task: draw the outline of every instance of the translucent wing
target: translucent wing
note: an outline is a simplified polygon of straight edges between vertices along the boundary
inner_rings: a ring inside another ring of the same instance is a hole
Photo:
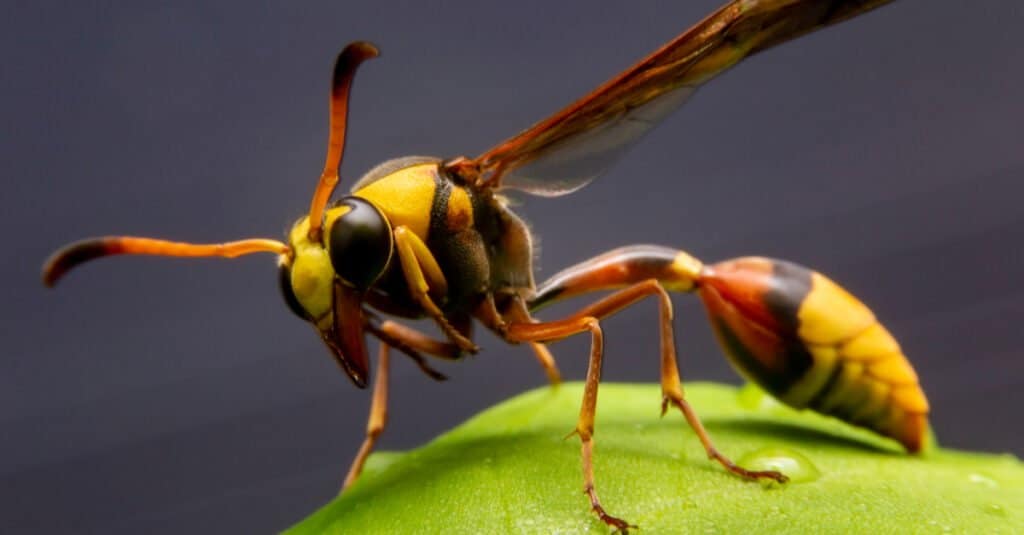
[[[602,173],[651,128],[683,104],[699,86],[748,56],[799,36],[857,15],[889,2],[885,0],[734,0],[634,65],[569,106],[487,151],[470,162],[491,187],[504,186],[543,196],[557,196],[570,193],[584,186]]]

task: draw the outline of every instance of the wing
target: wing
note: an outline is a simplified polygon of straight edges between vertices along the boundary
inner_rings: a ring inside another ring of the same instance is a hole
[[[748,56],[799,36],[871,10],[892,0],[734,0],[634,65],[567,107],[498,145],[471,161],[486,185],[508,187],[543,196],[560,196],[579,189],[601,174],[650,129],[682,105],[698,87]]]

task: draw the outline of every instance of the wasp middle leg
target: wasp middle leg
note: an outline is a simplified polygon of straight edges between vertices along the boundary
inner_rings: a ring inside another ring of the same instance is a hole
[[[518,294],[510,297],[510,304],[504,314],[498,311],[493,295],[488,295],[483,301],[475,312],[475,317],[486,326],[503,337],[507,338],[508,321],[527,323],[537,323],[530,315],[530,313],[523,300]],[[542,366],[551,386],[555,387],[562,383],[561,374],[552,354],[545,344],[537,342],[528,342],[530,348],[538,362]]]

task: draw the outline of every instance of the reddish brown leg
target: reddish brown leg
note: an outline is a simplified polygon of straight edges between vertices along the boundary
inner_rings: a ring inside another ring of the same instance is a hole
[[[381,341],[379,353],[378,371],[374,386],[372,399],[366,431],[366,437],[351,465],[342,487],[341,492],[345,491],[359,476],[367,458],[374,448],[377,439],[383,431],[387,418],[388,379],[389,371],[389,346]]]
[[[598,301],[579,311],[576,315],[586,315],[603,318],[615,313],[649,296],[657,296],[659,301],[659,317],[661,358],[662,414],[666,413],[669,403],[679,408],[690,426],[697,435],[710,458],[718,462],[729,471],[741,477],[752,479],[767,478],[782,482],[789,480],[784,475],[776,471],[751,471],[737,465],[717,450],[696,413],[684,398],[677,362],[673,324],[673,310],[669,295],[657,280],[651,279],[635,284]]]
[[[698,435],[709,456],[733,473],[746,478],[770,478],[782,482],[786,481],[785,476],[775,471],[752,471],[741,468],[717,451],[696,414],[684,399],[677,365],[672,321],[673,313],[670,298],[660,283],[654,279],[649,279],[620,290],[582,309],[567,319],[544,323],[514,322],[507,324],[506,337],[512,342],[548,342],[558,340],[589,329],[592,335],[592,348],[580,414],[575,432],[581,438],[585,493],[589,496],[594,510],[605,523],[624,532],[630,526],[627,522],[607,514],[601,505],[595,490],[592,464],[594,423],[598,385],[600,380],[603,348],[603,339],[598,319],[607,317],[652,295],[659,299],[659,318],[661,349],[661,380],[663,400],[662,405],[663,414],[669,402],[680,408],[690,425]]]
[[[591,332],[592,343],[583,399],[577,425],[574,431],[581,439],[581,452],[584,483],[584,492],[589,498],[592,509],[604,523],[624,533],[632,526],[626,521],[608,514],[601,504],[596,491],[592,462],[594,422],[596,411],[597,393],[601,375],[603,348],[603,334],[598,320],[590,316],[574,316],[564,320],[542,323],[512,323],[508,325],[507,334],[510,340],[526,342],[539,341],[555,341],[585,331]]]
[[[378,374],[375,381],[365,439],[351,465],[342,487],[342,493],[357,479],[362,470],[367,458],[374,448],[377,439],[384,429],[387,418],[388,380],[389,370],[389,349],[393,346],[400,348],[412,357],[421,368],[432,377],[443,380],[444,376],[426,366],[418,352],[422,352],[441,359],[451,360],[459,358],[460,350],[454,343],[436,340],[414,329],[392,321],[386,320],[379,327],[371,326],[370,331],[381,340],[379,356]]]
[[[534,342],[529,342],[530,346],[533,351],[535,356],[540,364],[543,368],[551,386],[556,387],[561,384],[562,380],[559,370],[553,356],[545,344]]]
[[[460,347],[454,343],[435,339],[415,329],[393,321],[387,320],[381,323],[378,333],[393,344],[402,344],[415,351],[419,351],[443,360],[458,360],[462,354]]]
[[[562,381],[561,376],[554,358],[545,344],[537,342],[528,342],[535,356],[542,367],[551,385],[558,386]],[[493,298],[487,298],[475,315],[494,331],[504,336],[508,325],[506,318],[501,317],[495,308]],[[520,323],[535,323],[522,299],[515,296],[509,306],[507,320]]]

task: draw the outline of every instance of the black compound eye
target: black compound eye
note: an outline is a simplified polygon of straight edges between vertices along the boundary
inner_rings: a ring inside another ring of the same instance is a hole
[[[283,262],[279,267],[279,285],[285,301],[290,310],[302,319],[307,321],[311,319],[309,313],[303,308],[293,290],[291,279],[291,267]]]
[[[366,290],[377,280],[387,267],[391,259],[393,248],[393,239],[390,224],[375,206],[364,200],[356,197],[346,197],[341,200],[340,205],[350,207],[348,211],[334,221],[327,236],[329,255],[336,274],[346,283],[360,290]]]

